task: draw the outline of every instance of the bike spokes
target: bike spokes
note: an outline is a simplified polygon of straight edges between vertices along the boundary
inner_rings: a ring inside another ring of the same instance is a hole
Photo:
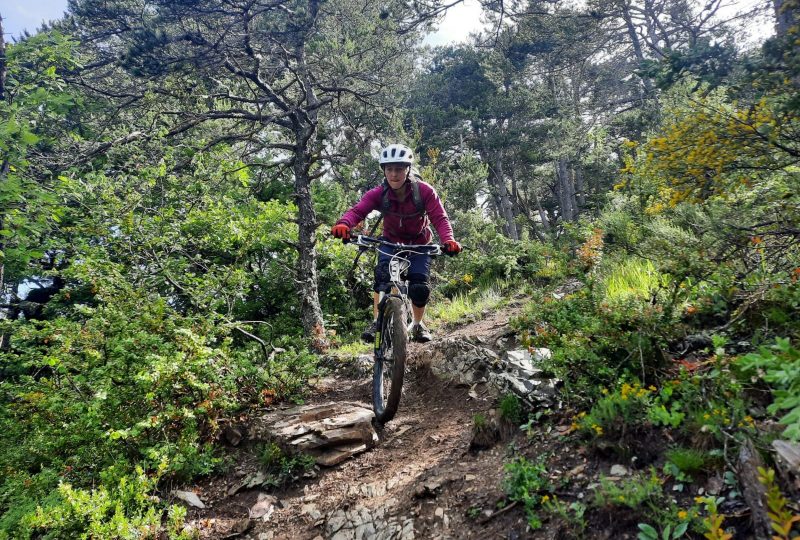
[[[376,356],[373,377],[373,404],[377,422],[382,423],[389,421],[396,413],[402,390],[406,354],[407,334],[405,326],[405,311],[401,298],[393,297],[387,299],[383,307],[381,320],[380,341]]]

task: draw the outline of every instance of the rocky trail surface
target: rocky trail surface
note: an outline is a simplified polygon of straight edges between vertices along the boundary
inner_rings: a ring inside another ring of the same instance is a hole
[[[507,444],[494,444],[503,434],[497,433],[477,451],[472,437],[475,414],[497,419],[497,397],[504,391],[517,391],[544,401],[553,391],[553,381],[536,379],[538,372],[528,359],[507,352],[516,345],[508,322],[522,307],[514,304],[474,322],[450,331],[440,331],[436,341],[423,345],[412,344],[400,408],[395,419],[378,432],[374,444],[367,444],[360,453],[332,467],[319,467],[313,477],[302,478],[292,488],[279,491],[266,489],[258,460],[246,443],[242,443],[234,470],[228,476],[218,477],[191,489],[201,500],[202,509],[190,504],[188,520],[204,538],[283,539],[319,539],[514,538],[525,534],[526,520],[520,509],[499,509],[498,502],[505,500],[502,488],[503,463],[509,460]],[[370,408],[371,357],[360,357],[351,361],[317,384],[309,405],[355,403]],[[251,433],[265,430],[251,427]]]
[[[663,453],[674,441],[654,427],[642,430],[615,451],[604,447],[588,448],[582,438],[571,436],[576,410],[565,410],[559,399],[558,380],[548,378],[539,366],[550,351],[522,348],[508,322],[522,310],[525,299],[521,298],[500,310],[486,313],[454,328],[440,329],[433,343],[411,345],[400,407],[395,419],[376,432],[371,420],[372,357],[329,358],[330,375],[315,382],[307,404],[297,407],[283,405],[270,408],[239,429],[228,426],[223,432],[231,448],[229,473],[172,492],[172,497],[188,507],[186,523],[203,539],[236,538],[251,540],[303,539],[307,540],[426,539],[637,539],[642,517],[623,505],[596,505],[595,495],[601,483],[638,485],[664,466]],[[736,464],[744,499],[734,495],[719,471],[698,476],[688,487],[679,478],[663,479],[667,513],[690,507],[696,495],[728,496],[723,504],[727,524],[737,531],[735,538],[767,538],[752,532],[766,530],[767,514],[757,502],[765,496],[755,475],[760,462],[752,445],[744,445]],[[546,462],[547,495],[538,504],[558,500],[538,528],[532,531],[523,505],[510,501],[503,486],[507,463],[517,466],[521,463]],[[294,476],[288,487],[275,487],[275,468],[265,471],[264,448],[276,444],[290,455],[297,452],[316,463],[312,470]],[[529,413],[529,422],[522,427],[502,418],[500,401],[507,394],[514,394]],[[800,463],[798,445],[772,444],[788,471],[796,471]],[[577,284],[567,282],[551,294],[557,300],[572,291]]]

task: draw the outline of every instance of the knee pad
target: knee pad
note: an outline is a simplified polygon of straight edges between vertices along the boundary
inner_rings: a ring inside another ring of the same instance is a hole
[[[380,264],[376,265],[374,273],[374,282],[373,291],[378,292],[384,290],[386,285],[390,279],[389,266],[387,261],[385,264]]]
[[[413,305],[417,307],[423,307],[427,304],[430,294],[430,288],[427,282],[412,282],[409,287],[408,295],[411,300]]]

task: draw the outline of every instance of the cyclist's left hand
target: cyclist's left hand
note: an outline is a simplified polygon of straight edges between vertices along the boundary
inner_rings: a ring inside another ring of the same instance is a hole
[[[443,250],[445,254],[452,256],[456,255],[462,251],[462,246],[457,241],[453,240],[449,240],[444,242],[443,246]]]

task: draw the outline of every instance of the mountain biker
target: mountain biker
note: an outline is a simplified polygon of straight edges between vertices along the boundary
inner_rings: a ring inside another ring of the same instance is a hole
[[[379,160],[384,176],[382,184],[366,192],[358,203],[345,212],[333,227],[331,232],[334,237],[346,240],[350,239],[350,230],[359,224],[374,210],[380,210],[384,217],[383,231],[381,238],[393,243],[414,244],[430,244],[432,239],[431,224],[435,227],[441,241],[443,250],[446,254],[455,255],[461,251],[461,246],[454,238],[449,218],[435,189],[417,174],[412,172],[414,157],[411,148],[401,144],[391,144],[381,150]],[[423,322],[425,309],[430,293],[429,279],[431,256],[423,254],[412,254],[409,258],[411,265],[408,271],[409,288],[408,295],[412,303],[413,321],[410,330],[411,340],[419,342],[428,342],[433,338]],[[389,261],[395,250],[382,245],[379,251],[375,272],[375,283],[373,289],[373,322],[361,333],[362,341],[373,342],[377,328],[379,292],[385,289],[389,280]]]

